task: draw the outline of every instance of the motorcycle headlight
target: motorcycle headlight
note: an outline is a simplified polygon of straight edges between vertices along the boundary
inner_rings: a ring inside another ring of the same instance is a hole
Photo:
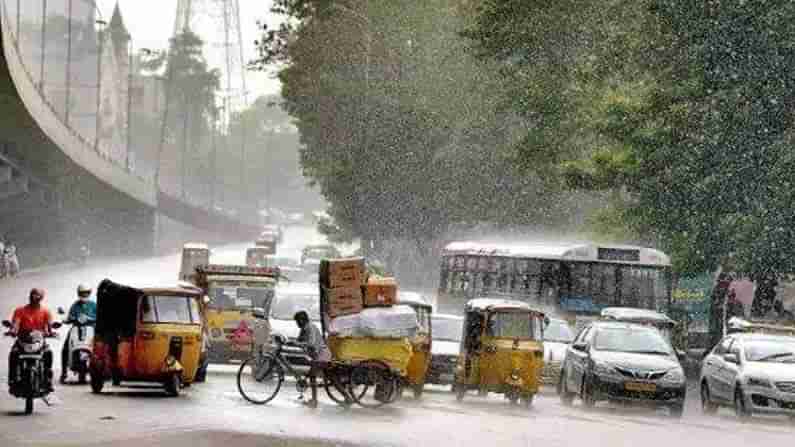
[[[747,377],[747,385],[753,387],[767,388],[771,388],[772,386],[769,380],[764,378],[758,377]]]
[[[674,368],[670,370],[663,376],[662,381],[669,383],[679,384],[685,381],[685,376],[683,370],[680,368]]]

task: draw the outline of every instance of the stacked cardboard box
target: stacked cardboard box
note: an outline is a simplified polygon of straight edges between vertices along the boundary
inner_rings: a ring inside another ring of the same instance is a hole
[[[320,266],[319,275],[321,291],[326,297],[327,307],[326,311],[330,319],[345,315],[358,314],[363,309],[363,303],[361,286],[364,276],[364,258],[346,258],[345,259],[323,260]]]
[[[327,326],[331,334],[346,337],[374,337],[399,338],[410,336],[417,327],[416,318],[413,310],[405,306],[394,306],[397,301],[397,281],[393,278],[365,274],[363,257],[341,259],[323,260],[319,268],[321,291],[325,296],[326,305],[325,314]]]

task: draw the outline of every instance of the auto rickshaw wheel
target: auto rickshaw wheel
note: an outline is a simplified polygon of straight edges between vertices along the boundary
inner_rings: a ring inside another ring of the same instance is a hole
[[[209,362],[205,360],[201,364],[195,375],[194,382],[200,383],[204,383],[206,381],[207,371],[209,363]]]
[[[506,396],[509,401],[511,405],[517,405],[519,402],[520,396],[518,392],[518,391],[512,389],[512,390],[508,391],[506,395]]]
[[[97,372],[98,373],[90,373],[90,381],[91,389],[94,394],[100,394],[104,386],[105,380],[101,373]]]
[[[466,392],[466,387],[463,385],[458,384],[454,384],[453,386],[456,393],[456,398],[457,402],[462,402],[464,399]]]
[[[177,397],[180,395],[181,387],[181,372],[176,372],[169,375],[169,377],[165,380],[164,385],[165,390],[168,395],[173,397]]]
[[[534,399],[534,394],[525,394],[527,395],[523,396],[522,400],[526,408],[532,408]]]
[[[417,384],[413,386],[413,390],[414,398],[417,400],[421,399],[424,389],[424,384]]]

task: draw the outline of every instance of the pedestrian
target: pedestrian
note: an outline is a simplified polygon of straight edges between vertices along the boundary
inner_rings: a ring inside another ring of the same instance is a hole
[[[16,250],[15,244],[7,244],[5,249],[6,267],[6,272],[8,276],[12,277],[16,277],[20,270],[20,266]]]

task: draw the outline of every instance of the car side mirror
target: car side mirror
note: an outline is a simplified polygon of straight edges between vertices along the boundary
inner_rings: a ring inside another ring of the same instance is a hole
[[[3,320],[2,322],[2,326],[11,330],[12,326],[11,322],[7,320]]]
[[[254,309],[253,307],[252,313],[255,318],[262,319],[267,319],[267,316],[264,309],[259,307],[255,307]]]
[[[588,347],[587,343],[577,342],[579,343],[574,343],[572,346],[573,349],[582,352],[588,352]]]
[[[737,354],[733,353],[725,353],[723,357],[726,362],[735,364],[739,364],[739,358]]]
[[[550,322],[551,321],[549,317],[545,316],[543,321],[544,323],[544,327],[545,329],[549,326]]]
[[[57,313],[60,315],[64,315],[66,313],[63,307],[58,307],[57,309]]]

